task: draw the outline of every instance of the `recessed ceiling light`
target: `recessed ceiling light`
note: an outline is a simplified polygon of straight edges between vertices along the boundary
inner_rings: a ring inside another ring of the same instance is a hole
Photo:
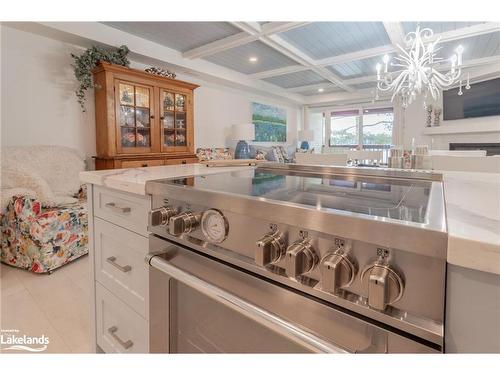
[[[324,88],[318,88],[318,92],[324,92]]]
[[[253,56],[249,58],[249,61],[253,63],[258,61],[258,58],[254,56]]]

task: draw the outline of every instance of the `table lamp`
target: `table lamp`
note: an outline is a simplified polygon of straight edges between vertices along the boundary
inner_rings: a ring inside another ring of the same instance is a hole
[[[255,139],[255,129],[254,124],[250,123],[246,123],[244,124],[238,124],[232,125],[231,138],[238,141],[235,151],[235,159],[250,159],[250,149],[248,143],[245,141],[251,141]]]
[[[310,149],[309,148],[309,141],[313,141],[314,139],[314,131],[310,129],[306,129],[304,130],[300,130],[298,133],[298,137],[301,142],[300,148],[306,150]]]

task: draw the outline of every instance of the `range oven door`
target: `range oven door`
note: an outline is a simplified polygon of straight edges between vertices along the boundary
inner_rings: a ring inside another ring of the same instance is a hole
[[[327,304],[290,290],[284,287],[204,255],[152,235],[150,239],[151,254],[149,258],[150,270],[150,351],[164,353],[344,353],[368,352],[373,353],[398,352],[436,352],[432,348],[369,323],[346,312],[340,311]]]

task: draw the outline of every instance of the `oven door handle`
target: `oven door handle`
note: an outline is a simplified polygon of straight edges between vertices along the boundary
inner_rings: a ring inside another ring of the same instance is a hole
[[[264,326],[274,331],[315,352],[322,353],[349,353],[348,351],[304,330],[272,313],[261,308],[238,297],[189,273],[174,266],[160,256],[151,256],[148,263],[153,267],[163,272],[172,278],[196,290],[222,304]]]

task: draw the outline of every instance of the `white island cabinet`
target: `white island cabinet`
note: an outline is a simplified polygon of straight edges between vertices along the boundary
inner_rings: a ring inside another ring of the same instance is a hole
[[[148,180],[235,171],[249,167],[210,168],[197,164],[192,165],[164,166],[145,168],[81,172],[81,181],[87,184],[87,192],[89,223],[89,255],[91,259],[91,270],[90,281],[92,285],[91,321],[92,321],[91,345],[96,352],[115,353],[149,353],[149,285],[148,266],[145,261],[148,251],[148,216],[151,209],[151,197],[145,193],[145,184]]]
[[[243,170],[251,167],[230,167],[208,168],[199,164],[85,172],[81,173],[81,181],[88,184],[89,243],[92,268],[91,277],[93,295],[91,308],[92,320],[92,345],[95,350],[110,353],[149,353],[149,286],[148,267],[144,259],[148,251],[148,214],[151,208],[151,197],[145,193],[146,182],[151,180]],[[444,177],[444,189],[448,238],[448,268],[445,337],[445,352],[500,352],[500,174],[486,173],[442,172]]]

